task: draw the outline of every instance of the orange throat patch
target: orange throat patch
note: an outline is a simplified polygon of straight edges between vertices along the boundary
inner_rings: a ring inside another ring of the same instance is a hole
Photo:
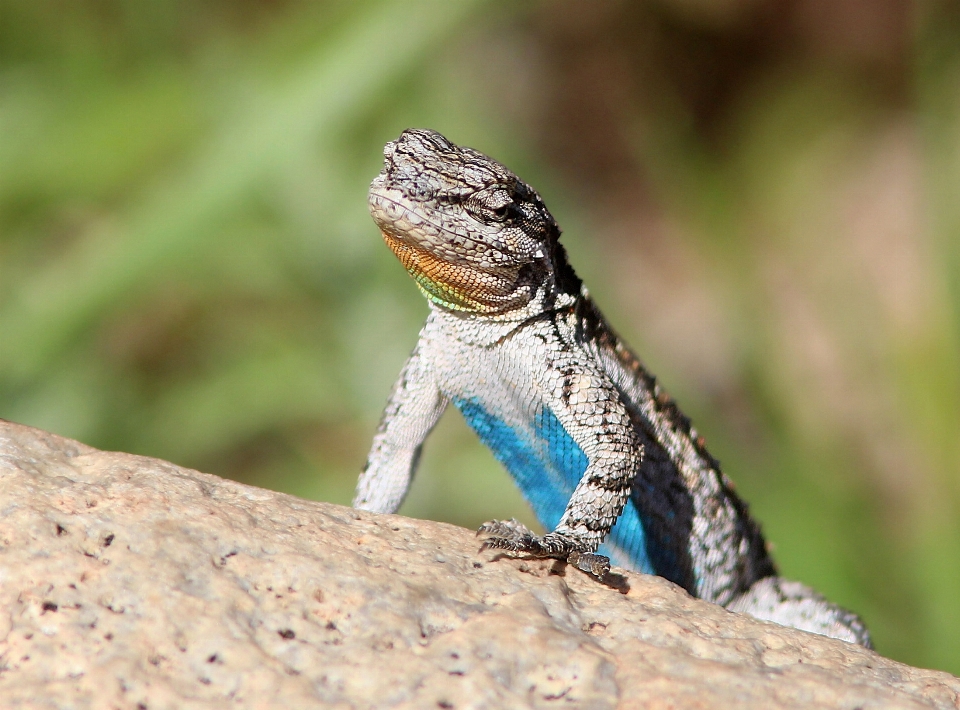
[[[399,238],[381,230],[384,240],[415,280],[418,286],[428,299],[447,308],[466,312],[487,313],[501,305],[496,298],[486,297],[482,274],[469,267],[444,261],[427,251],[412,245]]]

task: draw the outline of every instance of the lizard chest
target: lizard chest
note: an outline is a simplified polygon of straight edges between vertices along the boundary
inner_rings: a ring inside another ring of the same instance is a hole
[[[543,330],[532,329],[495,345],[473,344],[446,337],[431,348],[444,359],[437,367],[442,391],[461,413],[467,423],[513,477],[544,526],[551,528],[557,525],[573,492],[589,463],[588,457],[557,418],[557,392],[561,389],[562,369],[557,367],[556,344]]]

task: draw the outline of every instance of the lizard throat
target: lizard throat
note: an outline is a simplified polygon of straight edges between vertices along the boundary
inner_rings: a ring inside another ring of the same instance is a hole
[[[445,261],[382,230],[383,239],[414,279],[421,292],[432,302],[445,308],[466,313],[485,314],[499,313],[512,307],[511,299],[491,293],[483,286],[483,274],[474,269]]]

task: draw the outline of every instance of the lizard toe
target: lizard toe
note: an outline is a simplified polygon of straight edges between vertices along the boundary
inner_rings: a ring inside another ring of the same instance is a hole
[[[514,518],[507,521],[492,520],[482,524],[477,531],[477,535],[486,535],[498,537],[513,538],[526,536],[533,537],[533,532]]]

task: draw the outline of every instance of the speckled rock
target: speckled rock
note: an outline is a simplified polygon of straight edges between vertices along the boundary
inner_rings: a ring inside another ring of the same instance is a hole
[[[849,644],[755,621],[692,598],[663,579],[630,574],[608,587],[558,563],[481,556],[473,533],[449,525],[364,513],[249,487],[153,459],[101,451],[38,430],[0,421],[0,705],[4,708],[495,708],[960,708],[960,680],[947,674],[908,667]]]

